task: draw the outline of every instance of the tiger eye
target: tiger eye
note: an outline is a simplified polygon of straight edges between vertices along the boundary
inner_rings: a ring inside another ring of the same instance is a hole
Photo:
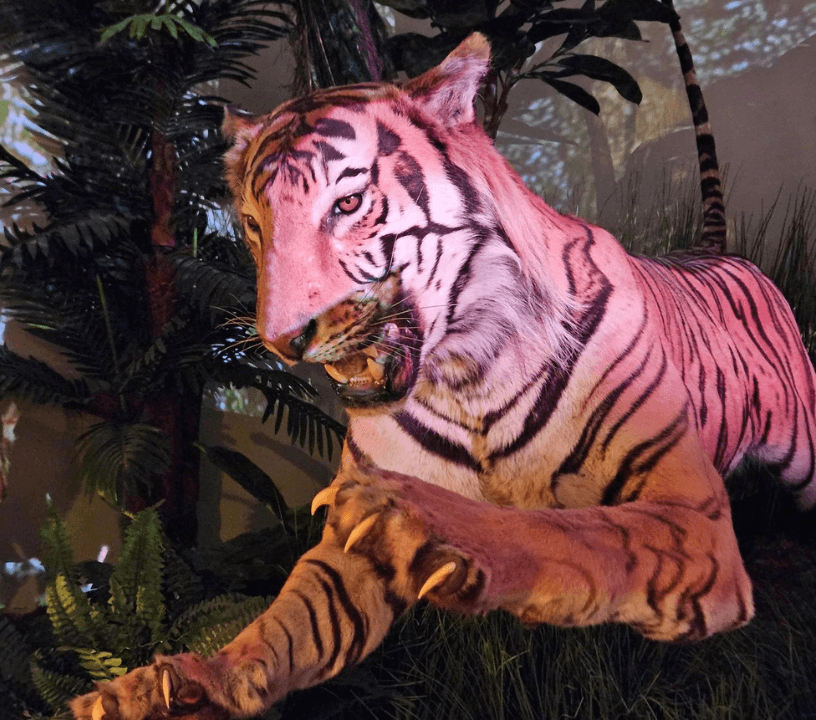
[[[355,193],[336,200],[334,207],[335,211],[344,214],[351,214],[359,208],[362,202],[362,193]]]
[[[261,227],[255,218],[249,215],[244,215],[243,220],[246,227],[252,233],[260,235],[261,231]]]

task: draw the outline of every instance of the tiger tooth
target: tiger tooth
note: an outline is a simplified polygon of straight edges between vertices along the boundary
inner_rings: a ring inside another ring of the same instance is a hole
[[[171,710],[171,705],[172,683],[169,672],[167,670],[163,670],[162,675],[162,691],[167,710]]]
[[[369,357],[367,360],[367,365],[370,372],[375,381],[380,381],[384,377],[385,371],[384,367],[373,359]]]
[[[339,371],[330,364],[324,364],[324,368],[329,375],[336,381],[341,384],[348,384],[349,380],[346,376]]]
[[[457,565],[455,561],[450,561],[439,568],[429,576],[419,591],[418,595],[418,599],[420,599],[431,590],[440,585],[456,570]]]
[[[103,704],[101,694],[94,703],[91,710],[91,716],[92,720],[102,720],[105,716],[105,712]]]
[[[374,345],[368,345],[363,351],[366,355],[372,358],[376,358],[380,353]]]
[[[369,532],[378,519],[378,514],[372,514],[365,518],[351,531],[344,547],[344,553],[347,553],[355,543],[359,541],[365,534]]]
[[[311,513],[313,516],[319,508],[323,506],[328,506],[332,505],[339,488],[335,486],[328,486],[317,493],[313,498],[311,505]]]

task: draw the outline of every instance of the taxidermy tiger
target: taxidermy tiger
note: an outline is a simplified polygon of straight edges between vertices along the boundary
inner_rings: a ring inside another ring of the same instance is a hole
[[[224,131],[234,142],[225,160],[236,206],[258,269],[258,335],[285,362],[323,362],[348,410],[349,424],[338,477],[314,499],[329,509],[322,542],[303,556],[272,606],[214,657],[164,656],[71,702],[76,718],[137,720],[173,716],[208,718],[255,715],[290,691],[320,682],[361,659],[380,642],[394,619],[420,599],[468,614],[503,608],[529,624],[583,625],[624,622],[655,641],[694,640],[746,624],[753,613],[751,584],[737,549],[723,477],[747,455],[774,464],[804,507],[815,503],[816,378],[789,308],[779,291],[750,262],[705,250],[657,259],[631,257],[606,231],[553,211],[528,189],[494,148],[475,116],[474,101],[490,59],[487,41],[473,34],[437,67],[403,84],[375,83],[318,91],[257,119],[228,113]]]

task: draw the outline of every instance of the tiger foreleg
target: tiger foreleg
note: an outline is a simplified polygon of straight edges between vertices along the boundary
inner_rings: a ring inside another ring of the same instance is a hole
[[[393,620],[409,603],[393,593],[388,582],[364,555],[344,553],[330,530],[322,542],[303,556],[271,606],[212,658],[204,659],[192,654],[156,657],[152,665],[136,669],[115,680],[98,684],[95,691],[74,699],[70,705],[75,717],[82,720],[155,720],[168,717],[204,720],[251,716],[263,711],[291,691],[313,685],[334,675],[348,665],[356,663],[378,645]]]
[[[637,501],[610,507],[528,511],[477,502],[416,479],[390,473],[367,474],[352,470],[326,500],[331,505],[326,532],[335,534],[349,554],[366,554],[404,598],[424,597],[440,607],[473,614],[501,608],[512,612],[527,624],[547,623],[565,626],[587,625],[610,621],[629,624],[649,638],[660,640],[698,639],[746,623],[752,615],[751,585],[739,555],[725,495],[698,508],[679,502]]]

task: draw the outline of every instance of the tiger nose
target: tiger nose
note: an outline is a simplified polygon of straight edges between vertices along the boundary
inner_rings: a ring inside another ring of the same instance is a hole
[[[277,354],[286,361],[294,363],[302,359],[305,350],[316,334],[317,326],[316,320],[312,319],[304,326],[290,333],[284,334],[279,336],[273,340],[265,343],[268,348]]]

